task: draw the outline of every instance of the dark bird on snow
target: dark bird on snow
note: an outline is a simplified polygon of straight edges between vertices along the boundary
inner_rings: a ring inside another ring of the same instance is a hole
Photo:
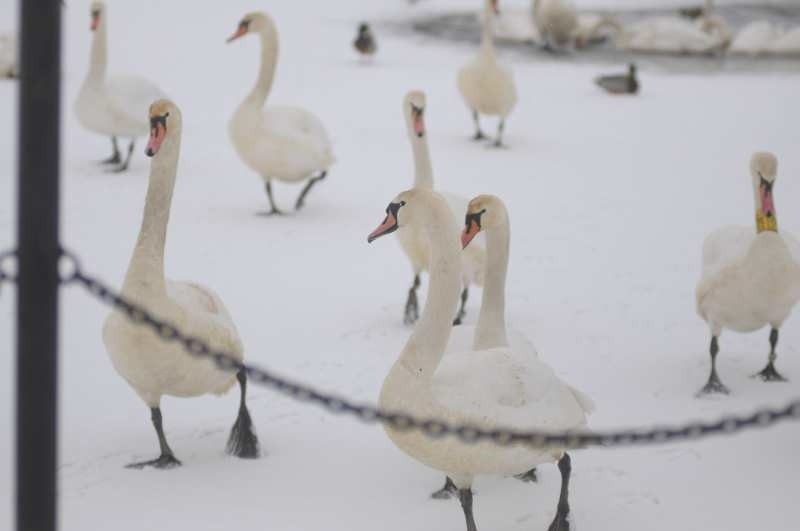
[[[629,64],[627,74],[621,74],[602,76],[595,78],[595,83],[608,92],[614,94],[636,94],[639,90],[639,83],[636,74],[636,67],[633,63]]]
[[[375,38],[369,26],[365,23],[360,23],[358,30],[358,34],[353,44],[356,50],[361,54],[365,56],[371,56],[377,51],[377,46]]]

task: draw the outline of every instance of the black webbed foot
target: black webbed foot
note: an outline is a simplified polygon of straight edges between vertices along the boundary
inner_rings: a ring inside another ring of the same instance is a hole
[[[536,473],[536,469],[535,467],[524,473],[515,475],[514,474],[514,478],[523,482],[527,483],[531,483],[538,482],[538,478]]]
[[[766,382],[784,382],[789,381],[784,377],[775,369],[774,365],[771,361],[763,370],[752,376],[757,377]]]
[[[183,464],[171,454],[162,454],[161,456],[155,459],[141,462],[137,462],[126,465],[126,467],[124,468],[141,470],[147,467],[152,467],[157,469],[164,470],[178,467]]]
[[[447,476],[444,486],[440,489],[430,494],[431,499],[443,500],[448,499],[458,494],[458,490],[452,480]]]

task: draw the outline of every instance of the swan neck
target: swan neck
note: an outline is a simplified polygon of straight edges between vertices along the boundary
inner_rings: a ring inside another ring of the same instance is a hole
[[[257,80],[253,88],[247,98],[250,102],[259,107],[263,106],[270,91],[273,82],[278,53],[278,41],[276,31],[262,30],[259,33],[261,41],[261,55],[259,72]]]
[[[486,230],[487,258],[486,275],[481,306],[479,317],[475,332],[473,348],[477,350],[508,346],[507,332],[505,317],[505,289],[509,256],[510,228],[508,223]]]
[[[420,318],[400,357],[399,364],[416,376],[424,378],[432,377],[440,363],[451,334],[452,323],[461,289],[462,274],[457,229],[447,206],[442,199],[432,209],[431,213],[435,218],[435,222],[428,225],[425,229],[431,244],[430,279],[428,294],[425,306]]]
[[[427,136],[419,137],[410,129],[409,134],[414,158],[415,170],[414,187],[419,188],[433,189],[433,175],[429,149],[427,140]]]
[[[493,24],[494,14],[491,2],[487,1],[485,5],[482,24],[481,53],[485,59],[494,60],[495,56],[494,47]]]
[[[180,131],[173,131],[173,139],[167,138],[158,153],[152,160],[151,169],[142,222],[139,234],[123,287],[123,293],[145,296],[166,296],[166,285],[164,273],[164,251],[172,198],[177,172],[178,157],[180,148]]]
[[[106,14],[104,13],[101,17],[98,25],[93,33],[92,43],[90,53],[90,66],[87,81],[101,82],[105,77],[107,61],[107,31]]]

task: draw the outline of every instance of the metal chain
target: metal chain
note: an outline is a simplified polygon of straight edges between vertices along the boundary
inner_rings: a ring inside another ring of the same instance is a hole
[[[384,411],[373,406],[357,403],[278,376],[269,371],[243,363],[228,353],[213,349],[199,338],[186,335],[169,323],[160,320],[144,308],[126,300],[117,292],[99,280],[86,275],[74,255],[63,253],[67,260],[69,272],[62,275],[62,282],[66,284],[79,284],[100,300],[126,315],[132,322],[149,328],[164,340],[179,342],[192,356],[210,359],[223,371],[245,371],[250,380],[276,390],[294,399],[319,405],[331,412],[352,415],[366,423],[381,423],[398,430],[415,430],[433,438],[453,436],[468,444],[486,441],[503,446],[522,444],[534,447],[552,446],[569,448],[589,446],[613,447],[663,443],[698,439],[713,435],[732,434],[745,429],[770,426],[785,420],[800,420],[800,398],[780,408],[763,408],[749,415],[726,416],[714,421],[691,422],[678,426],[670,426],[645,429],[638,428],[603,432],[583,431],[552,432],[505,429],[487,429],[470,425],[454,425],[438,419],[420,419],[406,413]]]

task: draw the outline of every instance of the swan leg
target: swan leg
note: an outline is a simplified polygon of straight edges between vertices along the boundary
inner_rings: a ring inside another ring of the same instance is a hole
[[[472,115],[476,130],[475,134],[472,138],[477,141],[485,139],[486,137],[480,128],[479,115],[477,111],[474,109]]]
[[[524,473],[515,475],[514,478],[523,482],[528,483],[538,482],[538,478],[537,476],[536,469],[535,467]]]
[[[274,200],[271,183],[271,180],[267,180],[265,186],[266,193],[269,201],[270,206],[270,210],[265,214],[266,216],[279,215],[283,215],[283,212],[279,209],[277,207]]]
[[[730,390],[720,381],[716,368],[716,359],[719,349],[717,336],[712,336],[709,352],[710,352],[711,362],[711,369],[708,380],[705,386],[699,391],[698,396],[706,394],[716,393],[729,394]]]
[[[461,302],[460,307],[456,316],[453,322],[453,326],[457,326],[462,324],[463,319],[466,315],[465,306],[468,299],[468,286],[465,286],[461,294]]]
[[[557,512],[553,521],[548,528],[548,531],[569,531],[570,527],[570,509],[568,499],[569,482],[571,474],[571,459],[568,453],[565,452],[557,464],[561,474],[562,479],[560,496],[557,507]]]
[[[121,158],[116,136],[111,136],[112,148],[112,155],[108,158],[100,161],[100,164],[118,164],[121,162]]]
[[[118,173],[123,172],[127,170],[134,150],[135,144],[135,139],[132,139],[129,145],[128,152],[126,157],[123,163],[119,166],[113,169],[112,171]]]
[[[161,454],[158,458],[152,460],[128,464],[125,468],[136,469],[142,469],[146,467],[153,467],[159,469],[167,469],[181,466],[181,462],[177,460],[168,444],[163,431],[161,411],[159,407],[151,408],[151,419],[158,436]]]
[[[447,499],[458,493],[458,489],[449,476],[446,479],[444,486],[440,489],[432,493],[430,497],[434,499],[441,500]]]
[[[472,508],[473,496],[470,488],[458,490],[458,495],[465,517],[467,527],[467,531],[477,531]]]
[[[497,136],[495,140],[492,145],[495,147],[499,148],[504,146],[502,139],[503,134],[505,125],[505,118],[501,118],[498,125],[498,129]]]
[[[229,438],[226,447],[226,453],[237,457],[254,459],[260,457],[260,447],[246,403],[247,376],[243,369],[237,373],[237,379],[240,386],[240,404],[237,418],[231,430]]]
[[[420,279],[419,274],[415,274],[412,286],[409,290],[405,309],[404,320],[404,324],[411,325],[415,323],[419,317],[417,293],[417,290],[420,286]]]
[[[774,363],[777,357],[775,350],[779,337],[778,328],[772,328],[770,334],[769,339],[771,347],[767,366],[761,371],[754,376],[760,377],[764,382],[787,381],[787,379],[780,374],[774,367]]]
[[[311,178],[301,192],[296,201],[295,210],[300,210],[304,205],[304,201],[307,195],[313,186],[318,182],[324,179],[327,174],[327,170],[321,172],[321,174],[313,178]]]

